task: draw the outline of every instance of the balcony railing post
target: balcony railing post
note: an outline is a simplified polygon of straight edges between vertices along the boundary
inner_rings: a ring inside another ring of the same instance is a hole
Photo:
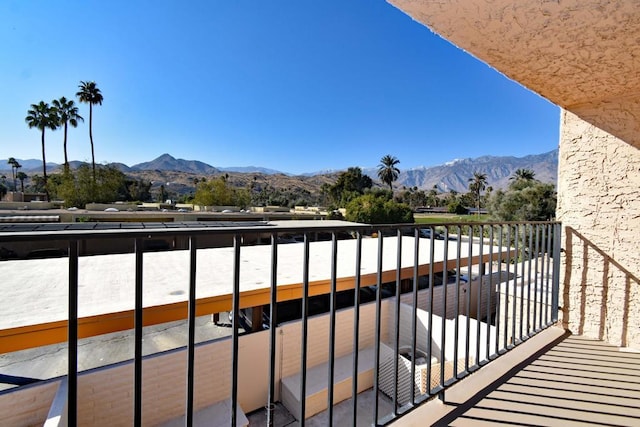
[[[194,398],[195,354],[195,337],[196,315],[196,279],[197,257],[197,237],[192,235],[189,239],[189,251],[190,257],[189,280],[188,305],[188,333],[187,356],[187,386],[185,427],[191,427],[193,424]]]
[[[334,382],[335,363],[336,319],[336,303],[337,281],[337,267],[338,249],[336,232],[332,232],[331,243],[331,280],[331,284],[329,306],[329,321],[330,325],[329,336],[329,344],[328,389],[327,397],[328,401],[328,425],[333,425]]]
[[[411,333],[412,353],[411,376],[412,380],[416,378],[416,366],[417,334],[417,318],[418,296],[419,264],[419,247],[420,243],[419,234],[419,229],[415,228],[413,231],[414,243],[414,263],[412,285],[412,312]],[[416,398],[415,393],[415,387],[411,387],[410,402],[411,406],[415,405]]]
[[[429,256],[429,279],[428,306],[427,329],[426,333],[427,347],[427,380],[428,384],[427,389],[427,396],[432,394],[431,382],[432,372],[432,363],[431,363],[433,348],[433,312],[434,304],[433,300],[434,296],[434,261],[435,257],[434,253],[435,251],[434,228],[430,227],[431,235],[429,242],[430,255]],[[440,351],[440,362],[443,363],[443,353]]]
[[[271,233],[271,254],[270,307],[269,332],[270,338],[269,386],[267,408],[266,407],[267,417],[267,423],[268,427],[274,427],[274,422],[275,394],[276,372],[277,326],[277,278],[278,256],[277,233]]]
[[[309,271],[310,249],[310,242],[308,233],[305,231],[304,238],[303,280],[302,299],[302,325],[301,348],[301,357],[300,406],[300,418],[299,423],[300,427],[304,427],[305,423],[306,401],[306,384],[307,362],[308,323],[309,307]]]
[[[534,284],[534,293],[533,310],[532,317],[533,331],[536,332],[541,328],[537,320],[538,308],[538,285],[540,274],[539,268],[540,250],[540,224],[536,224],[535,243],[535,251]]]
[[[77,372],[78,358],[78,240],[70,240],[68,253],[69,259],[69,278],[68,301],[68,355],[67,388],[67,421],[69,426],[75,426],[78,424],[77,415],[77,402],[78,376]]]
[[[545,284],[545,309],[544,316],[545,326],[550,323],[550,316],[553,316],[549,309],[549,304],[553,302],[553,295],[550,301],[549,293],[553,291],[553,280],[549,281],[557,269],[553,270],[554,264],[552,268],[552,262],[555,264],[555,255],[552,244],[555,238],[553,230],[553,225],[549,224],[547,226],[548,231],[547,246],[547,273],[544,280]]]
[[[520,224],[515,224],[514,229],[515,237],[514,235],[515,243],[515,258],[513,266],[514,270],[514,282],[512,312],[512,321],[511,340],[510,347],[513,347],[516,343],[517,320],[518,296],[518,278],[517,274],[518,268],[518,263],[520,259]],[[522,291],[521,293],[521,299],[522,297]]]
[[[503,241],[503,227],[500,225],[498,229],[498,251],[497,260],[498,270],[500,275],[500,279],[497,285],[495,319],[495,354],[499,356],[500,350],[500,344],[499,340],[500,330],[500,316],[501,310],[502,288],[502,265]],[[508,274],[507,275],[507,287],[509,279]]]
[[[135,346],[134,355],[134,426],[138,427],[142,425],[142,353],[143,331],[143,252],[144,240],[139,237],[135,239],[135,301],[134,324]]]
[[[559,300],[559,280],[560,268],[561,246],[561,236],[562,228],[560,223],[556,223],[554,226],[553,240],[554,238],[553,265],[552,311],[552,322],[555,323],[558,321]]]
[[[460,225],[457,226],[456,251],[456,269],[455,286],[454,321],[454,344],[459,342],[459,314],[460,300],[460,271],[461,249],[461,238],[462,230]],[[455,379],[459,379],[458,370],[458,344],[454,345],[453,370],[453,375]],[[448,233],[449,227],[446,228]]]
[[[471,296],[471,290],[472,292],[471,283],[472,272],[471,270],[473,254],[473,244],[472,246],[473,238],[473,226],[469,225],[467,228],[468,234],[468,248],[467,281],[465,285],[466,290],[465,297],[466,298],[465,303],[466,328],[465,339],[465,373],[469,373],[470,355],[469,356],[470,349],[470,330]]]
[[[481,361],[480,352],[481,344],[480,345],[481,338],[480,332],[481,327],[480,322],[482,309],[481,311],[482,294],[481,290],[482,286],[482,278],[484,273],[483,256],[484,239],[483,238],[483,228],[482,224],[478,226],[479,234],[479,256],[480,262],[478,272],[478,281],[477,301],[476,312],[476,363],[479,368]],[[469,280],[471,280],[473,276],[470,265],[469,272]]]
[[[445,401],[445,393],[444,389],[445,381],[445,367],[446,363],[445,361],[446,337],[447,304],[447,289],[448,279],[447,275],[448,255],[448,248],[449,240],[448,228],[445,229],[444,244],[444,252],[442,286],[441,284],[442,292],[442,304],[443,310],[442,315],[440,336],[441,350],[441,354],[440,373],[439,371],[441,389],[437,397],[444,403]],[[435,229],[432,233],[432,240],[435,235]]]
[[[529,231],[528,238],[528,254],[527,258],[528,266],[527,290],[526,319],[526,327],[525,334],[527,338],[530,336],[531,328],[531,297],[532,275],[532,266],[534,258],[533,243],[533,227],[530,223],[528,226]]]
[[[356,249],[354,293],[354,308],[353,351],[353,369],[352,392],[352,425],[357,425],[358,407],[358,377],[359,347],[360,309],[360,294],[361,276],[362,242],[362,237],[361,232],[358,231],[356,235],[357,242],[356,245]]]
[[[546,278],[548,273],[547,266],[547,261],[550,255],[547,246],[547,242],[549,239],[547,228],[548,228],[546,224],[542,228],[542,232],[541,249],[544,254],[541,261],[540,286],[541,293],[540,298],[539,323],[541,328],[546,326],[546,317],[545,313],[547,301],[546,297],[547,293],[546,282]]]
[[[397,241],[396,246],[396,264],[395,287],[395,305],[394,303],[395,329],[393,339],[394,354],[393,361],[393,377],[394,381],[392,398],[393,406],[393,414],[396,415],[398,414],[399,375],[398,375],[400,351],[399,353],[400,329],[400,315],[401,293],[402,245],[402,234],[400,228],[396,232],[396,237]]]
[[[383,241],[382,230],[377,230],[378,235],[377,274],[376,287],[375,334],[374,343],[375,347],[374,356],[374,372],[373,385],[374,407],[373,421],[374,425],[378,425],[379,413],[379,405],[378,398],[379,394],[380,366],[381,323],[382,276],[383,268]]]
[[[241,235],[235,234],[233,240],[234,257],[233,272],[233,284],[232,307],[233,314],[232,329],[232,351],[231,355],[232,359],[231,400],[231,427],[237,427],[238,393],[239,340],[240,296],[240,267],[241,261],[240,257],[241,253]]]
[[[486,318],[487,331],[486,336],[486,354],[485,356],[487,361],[491,360],[490,338],[491,326],[493,322],[491,318],[493,314],[491,311],[492,303],[492,298],[494,289],[493,272],[494,244],[493,246],[494,233],[494,229],[493,225],[489,225],[489,267],[487,289]],[[483,282],[482,276],[480,282],[479,294],[481,294]],[[498,276],[500,274],[498,269]]]

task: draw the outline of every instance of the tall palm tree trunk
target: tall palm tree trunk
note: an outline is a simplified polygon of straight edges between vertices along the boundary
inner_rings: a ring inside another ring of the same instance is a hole
[[[90,140],[92,157],[92,166],[93,178],[94,184],[96,181],[96,172],[95,163],[94,144],[92,134],[92,105],[93,104],[89,103],[90,107],[89,131],[90,136]]]
[[[49,195],[47,181],[46,163],[45,146],[45,127],[42,128],[41,141],[42,148],[43,168],[43,174],[44,188],[47,201],[49,201]]]
[[[63,143],[64,155],[64,171],[65,173],[69,171],[69,166],[67,152],[67,129],[68,127],[66,122],[65,121],[64,130],[64,139]]]
[[[12,173],[13,183],[14,191],[17,191],[16,177],[16,173],[17,169],[15,166],[15,162],[13,165],[12,163]]]

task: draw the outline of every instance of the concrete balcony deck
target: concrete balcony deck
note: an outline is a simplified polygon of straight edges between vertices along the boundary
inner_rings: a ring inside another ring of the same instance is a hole
[[[542,426],[577,426],[581,425],[640,426],[640,353],[616,347],[601,341],[563,333],[560,328],[551,328],[526,342],[476,373],[447,390],[445,403],[438,400],[432,400],[395,422],[393,426],[492,426],[497,425]]]

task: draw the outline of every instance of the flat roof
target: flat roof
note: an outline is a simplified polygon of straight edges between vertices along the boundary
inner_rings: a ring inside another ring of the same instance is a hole
[[[24,260],[11,260],[0,262],[0,275],[3,279],[3,314],[0,318],[0,352],[9,345],[7,340],[26,331],[44,331],[50,329],[65,329],[68,314],[69,258],[59,258]],[[78,298],[79,310],[81,337],[131,328],[135,301],[135,253],[123,254],[84,256],[79,258]],[[145,325],[186,318],[190,267],[189,250],[160,251],[143,254],[143,305],[145,309]],[[196,272],[197,296],[197,315],[220,312],[230,310],[234,279],[234,249],[230,247],[198,249]],[[239,274],[241,296],[240,305],[246,307],[268,304],[272,263],[270,245],[241,246]],[[277,277],[279,301],[300,298],[303,284],[304,243],[278,244]],[[396,280],[398,242],[402,245],[401,278],[413,278],[415,238],[411,237],[384,237],[382,259],[383,283]],[[309,295],[330,293],[331,275],[332,241],[309,243]],[[450,241],[445,258],[445,241],[435,240],[433,259],[430,252],[430,239],[419,238],[419,275],[429,274],[431,260],[434,273],[445,268],[444,261],[448,259],[447,269],[454,268],[458,242]],[[339,290],[353,289],[355,280],[357,239],[337,240],[336,278]],[[379,238],[366,238],[362,238],[361,275],[361,286],[376,284]],[[468,265],[469,243],[461,242],[461,266]],[[479,245],[473,244],[473,264],[479,262]],[[483,262],[488,261],[488,247],[484,246]],[[94,325],[83,332],[83,323]],[[57,342],[52,335],[45,339]],[[107,325],[109,318],[115,323]],[[494,248],[494,256],[500,249]]]

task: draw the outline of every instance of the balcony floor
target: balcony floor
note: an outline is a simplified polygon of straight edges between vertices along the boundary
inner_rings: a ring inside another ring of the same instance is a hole
[[[536,349],[533,341],[541,339],[534,337],[447,391],[445,404],[437,400],[429,402],[397,421],[393,425],[477,426],[502,425],[537,426],[564,426],[593,425],[640,426],[640,353],[623,350],[603,342],[569,334],[561,335],[556,327],[539,334],[551,342]],[[522,358],[522,350],[528,351],[529,356]],[[560,336],[553,340],[553,333]]]
[[[624,350],[600,341],[563,333],[560,328],[549,328],[447,390],[445,404],[435,398],[394,422],[392,426],[485,426],[506,425],[531,426],[640,426],[640,353]],[[359,394],[358,425],[371,425],[372,390]],[[334,425],[351,425],[352,403],[348,400],[334,407]],[[276,409],[276,421],[280,425],[297,426],[297,422],[282,406]],[[326,411],[307,420],[307,426],[327,425]],[[255,413],[250,416],[251,425],[266,425],[264,413]],[[391,411],[390,401],[384,398],[379,400],[381,415]]]

